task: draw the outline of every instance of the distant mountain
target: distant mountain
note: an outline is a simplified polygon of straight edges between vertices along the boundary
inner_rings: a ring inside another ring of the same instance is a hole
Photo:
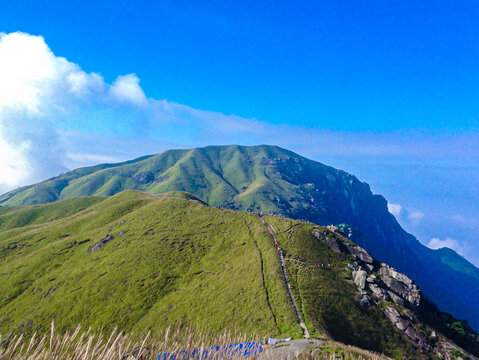
[[[426,295],[438,305],[440,309],[468,321],[474,328],[479,329],[479,270],[452,250],[432,250],[424,246],[413,236],[404,231],[387,208],[387,202],[382,196],[372,194],[368,185],[347,173],[305,158],[287,150],[273,146],[256,146],[248,147],[232,145],[183,150],[171,150],[157,155],[143,157],[126,163],[102,165],[74,170],[38,184],[21,188],[0,196],[0,206],[40,204],[77,196],[112,195],[126,189],[133,189],[151,193],[162,193],[168,191],[187,191],[208,204],[240,210],[250,210],[280,214],[287,217],[308,220],[317,224],[344,224],[352,229],[350,238],[362,246],[378,259],[393,266],[416,281]]]
[[[336,230],[286,218],[253,214],[210,207],[186,192],[151,195],[135,191],[125,191],[111,197],[78,197],[44,205],[2,208],[0,214],[0,333],[5,341],[19,334],[47,333],[53,319],[58,332],[71,331],[80,323],[94,332],[101,330],[108,333],[115,327],[135,335],[151,331],[153,336],[168,327],[187,324],[215,333],[234,330],[251,336],[304,337],[328,338],[383,353],[395,358],[435,359],[439,356],[447,360],[453,355],[467,357],[467,352],[479,355],[478,336],[467,324],[441,312],[423,296],[419,288],[407,277],[385,264],[377,262],[363,249],[344,237]],[[281,246],[281,258],[276,247]]]

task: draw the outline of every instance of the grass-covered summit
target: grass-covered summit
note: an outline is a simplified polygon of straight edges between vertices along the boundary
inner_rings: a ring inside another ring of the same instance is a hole
[[[272,146],[263,146],[247,147],[235,146],[216,146],[187,150],[171,150],[157,155],[144,157],[124,163],[116,164],[107,164],[74,170],[36,185],[21,188],[8,193],[0,197],[0,205],[31,205],[51,202],[56,200],[80,196],[95,196],[112,195],[124,190],[138,190],[150,193],[162,193],[168,191],[187,191],[211,205],[222,205],[229,204],[238,208],[247,208],[272,212],[287,212],[293,214],[320,210],[310,200],[306,203],[304,197],[307,192],[315,195],[314,181],[326,175],[336,178],[339,172],[332,168],[306,159],[286,150]],[[297,179],[299,169],[308,171]],[[340,172],[344,176],[349,174]]]
[[[111,197],[82,197],[63,200],[52,204],[3,208],[0,214],[0,334],[47,332],[53,319],[59,332],[72,330],[80,323],[97,331],[111,331],[115,327],[131,333],[159,332],[170,326],[197,326],[202,330],[217,333],[230,330],[239,331],[250,335],[303,337],[302,332],[288,293],[275,242],[284,250],[284,263],[298,308],[311,335],[317,337],[327,337],[399,358],[428,357],[436,341],[431,336],[433,328],[449,331],[447,322],[416,309],[416,315],[389,299],[368,307],[358,305],[361,297],[348,264],[363,264],[354,254],[361,250],[348,240],[324,228],[305,222],[211,207],[185,192],[171,192],[160,195],[149,195],[135,191],[126,191]],[[413,317],[426,315],[424,319],[406,320],[415,334],[423,334],[430,339],[428,345],[402,332],[384,313],[389,307]],[[451,334],[470,342],[466,333],[463,337],[464,324],[458,322]],[[373,269],[380,265],[363,254],[358,257],[370,263]]]
[[[479,329],[479,270],[453,251],[431,250],[420,244],[414,237],[403,230],[392,215],[388,212],[386,200],[382,196],[372,194],[368,185],[347,173],[305,158],[287,150],[273,146],[253,146],[249,147],[233,145],[229,146],[211,146],[203,148],[184,150],[173,150],[119,164],[106,164],[74,170],[41,183],[15,190],[0,196],[0,206],[32,205],[51,202],[78,196],[95,196],[112,195],[124,190],[131,189],[154,194],[170,191],[187,191],[210,205],[223,206],[233,209],[272,212],[295,219],[306,219],[318,224],[346,224],[352,229],[351,238],[365,248],[381,261],[388,263],[409,276],[420,285],[426,295],[436,302],[442,310],[450,312],[457,317],[467,319],[474,328]]]

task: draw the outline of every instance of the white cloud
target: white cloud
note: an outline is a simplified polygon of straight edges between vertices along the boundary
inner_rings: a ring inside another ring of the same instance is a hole
[[[410,222],[411,224],[415,226],[419,225],[425,216],[425,215],[423,212],[419,211],[411,211],[407,210],[407,218]]]
[[[41,37],[36,37],[21,33],[15,33],[7,35],[0,33],[0,110],[6,107],[15,108],[25,108],[30,111],[34,112],[38,111],[41,94],[49,90],[44,84],[53,81],[59,69],[54,62],[52,54]]]
[[[424,218],[425,214],[423,212],[417,211],[411,211],[413,212],[409,212],[408,217],[409,220],[414,221],[418,221]]]
[[[106,86],[103,79],[100,75],[94,73],[88,74],[82,71],[75,71],[70,73],[66,77],[66,82],[70,84],[69,91],[75,95],[83,97],[95,94],[102,93]]]
[[[91,154],[83,149],[74,149],[61,133],[64,129],[82,129],[82,136],[87,136],[88,131],[113,132],[121,130],[122,118],[130,115],[125,108],[132,104],[138,105],[145,104],[147,100],[139,84],[139,79],[133,74],[119,76],[112,85],[107,84],[99,74],[85,72],[77,65],[62,57],[56,56],[49,48],[42,37],[17,32],[9,34],[0,33],[0,192],[6,191],[14,187],[38,181],[56,174],[65,170],[65,164],[72,163],[71,154],[90,154],[80,161],[80,155],[76,155],[76,163],[92,164],[97,160],[106,160],[119,159],[115,156],[103,155],[113,150],[107,148],[100,149],[102,156]]]
[[[433,238],[429,241],[427,245],[430,249],[434,249],[434,250],[446,247],[455,251],[461,255],[465,256],[465,252],[466,248],[458,241],[454,239],[447,237],[446,238],[442,240],[438,238]]]
[[[15,146],[8,143],[2,136],[2,130],[0,127],[0,152],[1,156],[0,167],[1,180],[0,185],[0,190],[6,190],[19,184],[28,175],[29,169],[29,165],[25,155],[31,149],[32,145],[30,141],[26,140],[20,143]]]
[[[401,215],[402,207],[400,204],[390,203],[388,202],[387,206],[390,213],[394,215],[397,219],[399,219]]]
[[[112,85],[110,89],[112,96],[118,100],[123,101],[130,102],[137,105],[141,105],[145,104],[147,100],[145,95],[143,91],[139,85],[139,78],[134,74],[130,74],[122,76],[118,76],[114,83]]]
[[[419,225],[425,216],[423,212],[415,210],[408,209],[399,204],[395,203],[389,203],[389,201],[387,205],[389,213],[393,214],[397,221],[406,226],[410,225],[415,226]]]

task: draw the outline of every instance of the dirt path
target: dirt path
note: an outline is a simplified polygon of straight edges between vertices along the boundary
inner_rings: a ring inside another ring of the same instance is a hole
[[[296,340],[292,340],[288,342],[281,342],[271,346],[267,346],[265,350],[257,359],[264,360],[292,360],[297,359],[299,355],[303,356],[300,358],[311,358],[306,356],[310,355],[311,349],[324,345],[324,341],[313,339],[298,339]]]
[[[298,322],[303,331],[304,337],[305,339],[309,339],[310,335],[303,321],[298,307],[291,290],[286,271],[285,266],[281,266],[282,272],[285,282],[288,293],[294,309],[297,317]],[[273,232],[272,227],[268,224],[266,222],[259,214],[258,216],[264,225],[267,229],[274,241],[279,244],[277,239]],[[284,264],[284,259],[281,249],[278,254],[281,264]]]
[[[266,295],[266,299],[270,310],[274,320],[276,326],[279,332],[281,332],[281,331],[277,323],[277,321],[270,302],[269,295],[268,291],[267,290],[265,282],[264,269],[263,259],[262,254],[258,246],[257,242],[254,238],[252,234],[252,232],[249,225],[246,220],[245,218],[244,220],[245,224],[248,229],[250,237],[253,241],[258,252],[260,260],[261,267],[262,281],[263,287]]]

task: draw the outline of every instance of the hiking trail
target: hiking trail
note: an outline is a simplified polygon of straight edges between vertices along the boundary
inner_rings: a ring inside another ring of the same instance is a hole
[[[296,314],[298,322],[303,331],[304,337],[305,339],[309,339],[310,336],[305,324],[302,319],[300,312],[293,295],[287,279],[288,279],[286,271],[285,266],[281,266],[284,279],[289,296]],[[275,229],[268,225],[261,215],[258,215],[263,224],[266,228],[275,242],[279,244],[279,243],[273,231]],[[279,261],[280,259],[281,264],[284,264],[284,259],[282,251],[278,251]]]

